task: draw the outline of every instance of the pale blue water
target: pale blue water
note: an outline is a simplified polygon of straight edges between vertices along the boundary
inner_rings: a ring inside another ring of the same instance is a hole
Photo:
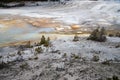
[[[39,38],[39,36],[40,34],[38,33],[43,32],[49,32],[54,31],[54,28],[38,28],[31,26],[33,25],[28,24],[24,27],[26,28],[13,27],[9,29],[4,31],[0,31],[0,44],[6,43],[19,41],[26,40],[30,40],[34,39]]]

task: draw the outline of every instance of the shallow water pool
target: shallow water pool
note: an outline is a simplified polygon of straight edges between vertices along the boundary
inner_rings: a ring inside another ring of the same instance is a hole
[[[1,25],[2,27],[0,29],[0,44],[8,43],[13,42],[27,40],[31,40],[39,38],[40,34],[40,32],[49,32],[54,31],[54,28],[43,28],[45,27],[39,28],[35,27],[28,23],[23,23],[22,26],[18,25],[11,24],[13,25],[11,26],[12,25],[8,26],[10,25],[6,26],[2,26],[2,23]]]

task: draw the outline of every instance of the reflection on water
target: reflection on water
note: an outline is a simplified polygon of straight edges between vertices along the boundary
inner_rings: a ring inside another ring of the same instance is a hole
[[[2,28],[0,28],[0,44],[12,42],[17,41],[25,40],[29,40],[39,38],[40,34],[39,36],[39,32],[49,32],[54,31],[54,28],[38,28],[34,27],[31,25],[27,23],[24,23],[24,26],[20,27],[22,26],[13,26],[13,25],[6,28],[2,26]]]

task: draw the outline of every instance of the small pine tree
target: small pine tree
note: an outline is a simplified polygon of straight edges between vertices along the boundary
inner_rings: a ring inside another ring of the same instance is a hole
[[[45,44],[46,41],[44,35],[43,35],[40,42],[40,45]]]
[[[50,37],[48,37],[47,39],[48,43],[50,41]]]
[[[94,30],[88,38],[88,40],[97,40],[97,36],[99,35],[99,26],[98,28]]]
[[[106,31],[104,27],[102,27],[100,33],[101,31],[101,35],[106,35]]]
[[[77,35],[77,33],[74,37],[73,41],[79,41],[79,39]]]
[[[106,36],[106,31],[104,27],[102,27],[99,33],[100,35],[98,39],[98,41],[102,42],[106,41],[106,37],[105,34]]]
[[[50,38],[48,37],[44,44],[44,46],[48,47],[50,43]]]
[[[105,42],[106,40],[106,31],[104,27],[103,27],[100,29],[98,28],[94,30],[88,38],[88,40],[92,40],[101,42]]]
[[[40,47],[36,48],[35,47],[35,51],[37,54],[42,52],[42,48]]]

